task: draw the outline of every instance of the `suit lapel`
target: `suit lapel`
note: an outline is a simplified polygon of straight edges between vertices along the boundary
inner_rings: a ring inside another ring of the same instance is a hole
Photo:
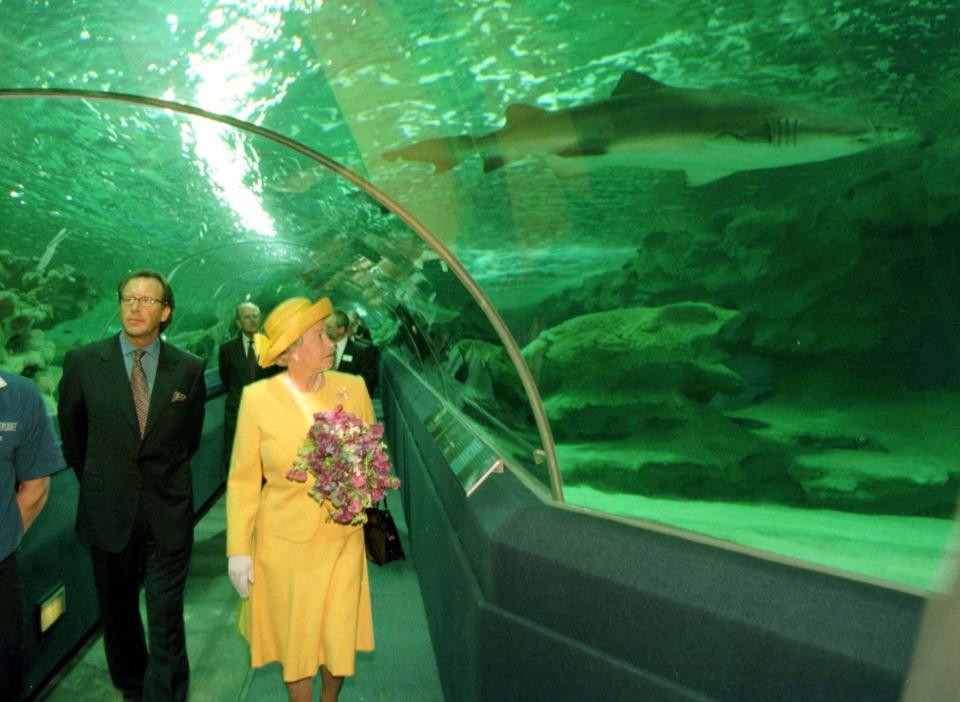
[[[165,342],[161,341],[157,371],[151,396],[149,412],[144,437],[150,432],[163,408],[172,400],[172,394],[176,375],[177,359],[167,350]]]
[[[116,398],[122,414],[128,421],[132,430],[139,435],[139,427],[127,372],[118,335],[107,340],[101,350],[100,356],[103,366],[101,377],[105,379],[107,388]]]
[[[233,374],[236,379],[245,378],[249,379],[249,368],[246,361],[243,339],[242,334],[229,341],[229,352],[231,365],[233,369]]]

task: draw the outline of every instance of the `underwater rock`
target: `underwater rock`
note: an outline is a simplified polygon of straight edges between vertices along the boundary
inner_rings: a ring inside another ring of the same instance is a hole
[[[888,449],[876,440],[866,435],[848,436],[825,436],[805,432],[793,436],[793,440],[798,446],[822,449],[831,449],[865,451],[872,451],[884,453],[889,453]]]
[[[43,329],[48,329],[61,321],[75,317],[87,309],[97,297],[94,287],[84,275],[77,273],[69,264],[38,271],[36,261],[14,254],[7,250],[0,250],[0,366],[8,370],[34,378],[40,378],[57,355],[55,344],[44,336]],[[54,385],[46,383],[40,385],[42,392],[52,394]]]
[[[543,332],[521,351],[537,382],[555,433],[561,437],[600,435],[609,436],[612,426],[620,426],[624,436],[646,424],[673,425],[687,420],[692,404],[705,402],[718,393],[737,394],[743,386],[741,379],[722,362],[726,355],[718,341],[737,327],[743,317],[737,312],[702,303],[679,303],[656,308],[636,307],[578,316]]]
[[[39,371],[46,368],[54,359],[56,352],[54,343],[44,338],[43,331],[32,329],[8,338],[2,363],[4,368],[11,371],[31,378]]]
[[[475,339],[463,339],[453,344],[448,355],[447,373],[462,383],[465,395],[469,399],[483,403],[494,402],[502,406],[511,406],[518,402],[525,403],[521,381],[502,346]]]
[[[742,321],[740,313],[701,303],[680,303],[658,307],[639,307],[582,315],[543,332],[522,351],[536,378],[557,443],[564,480],[618,492],[693,497],[700,499],[755,499],[802,500],[802,492],[790,474],[792,446],[758,435],[724,417],[708,400],[719,395],[736,396],[745,388],[742,379],[722,362],[728,357],[722,345]]]
[[[960,480],[960,451],[955,440],[960,395],[955,391],[922,392],[859,390],[849,386],[837,389],[839,399],[817,392],[804,396],[796,390],[781,389],[775,400],[736,411],[735,420],[756,423],[755,434],[779,443],[794,445],[790,476],[803,493],[803,502],[811,506],[861,512],[948,517],[954,513]]]
[[[960,477],[957,472],[920,457],[867,452],[852,454],[848,451],[837,450],[814,453],[798,456],[794,472],[808,503],[821,507],[858,512],[903,514],[948,517],[954,512]]]
[[[792,452],[789,447],[759,436],[733,424],[706,406],[689,406],[684,423],[672,427],[652,426],[631,435],[581,443],[568,441],[558,444],[557,450],[565,484],[586,484],[601,490],[617,493],[737,502],[767,500],[790,504],[803,504],[804,495],[792,472]]]
[[[956,390],[910,391],[880,366],[866,377],[854,357],[812,367],[799,361],[780,370],[775,392],[738,409],[716,407],[705,400],[711,392],[732,395],[745,384],[725,364],[724,339],[740,320],[735,312],[690,303],[656,308],[638,308],[580,316],[543,333],[523,351],[538,380],[554,433],[564,481],[613,492],[735,502],[775,501],[784,504],[858,512],[950,517],[955,507],[960,480],[960,453],[954,437],[960,403]],[[772,382],[758,366],[756,383]]]
[[[902,147],[898,168],[867,174],[851,166],[841,180],[812,181],[803,192],[785,196],[764,189],[754,201],[725,197],[724,189],[713,189],[699,205],[712,213],[707,217],[689,218],[671,227],[669,221],[651,229],[637,228],[637,254],[616,271],[603,271],[579,285],[550,297],[531,312],[550,326],[572,316],[629,306],[658,306],[682,300],[706,301],[743,312],[738,350],[772,359],[782,357],[810,359],[811,369],[833,353],[872,355],[875,359],[904,365],[911,350],[927,343],[930,329],[948,329],[955,325],[956,285],[960,270],[955,233],[960,222],[960,203],[955,196],[955,175],[960,165],[960,140],[947,133],[924,145]]]

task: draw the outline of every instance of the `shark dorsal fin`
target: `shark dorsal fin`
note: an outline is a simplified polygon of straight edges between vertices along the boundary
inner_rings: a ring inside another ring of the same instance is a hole
[[[610,95],[615,96],[633,94],[638,94],[670,87],[651,78],[645,74],[631,70],[623,72],[619,81]]]
[[[547,111],[537,107],[519,103],[509,105],[506,109],[506,127],[514,126],[539,120]]]

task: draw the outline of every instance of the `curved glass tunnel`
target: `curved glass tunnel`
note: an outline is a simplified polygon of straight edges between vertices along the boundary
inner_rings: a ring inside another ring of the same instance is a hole
[[[910,9],[889,1],[813,13],[800,4],[679,2],[637,9],[620,2],[591,3],[591,18],[552,3],[407,4],[205,1],[141,4],[0,2],[2,88],[66,88],[135,94],[191,105],[262,126],[331,156],[367,179],[422,221],[477,281],[516,339],[541,395],[554,437],[566,502],[585,509],[664,524],[747,547],[910,587],[934,589],[946,553],[960,470],[956,440],[960,375],[960,263],[958,187],[956,8],[947,2]],[[112,101],[33,99],[0,100],[4,311],[0,364],[33,377],[51,398],[65,349],[117,330],[112,286],[124,271],[147,264],[171,274],[179,303],[168,339],[215,361],[215,348],[230,335],[233,306],[250,295],[266,310],[288,295],[331,295],[337,305],[362,310],[378,345],[398,349],[444,398],[473,420],[516,468],[549,485],[533,409],[496,331],[443,259],[378,201],[309,158],[260,136],[188,115]],[[609,97],[629,68],[664,84],[629,78],[616,93],[650,100],[675,122],[705,124],[723,99],[764,133],[713,133],[704,149],[682,144],[658,161],[642,150],[670,138]],[[804,136],[796,123],[778,118],[781,100],[837,117],[800,156],[767,155]],[[560,113],[553,121],[531,108],[512,109],[497,149],[481,136],[502,128],[509,107],[521,103]],[[604,118],[631,130],[623,140]],[[743,93],[769,98],[770,104],[741,100]],[[423,141],[469,134],[461,143]]]

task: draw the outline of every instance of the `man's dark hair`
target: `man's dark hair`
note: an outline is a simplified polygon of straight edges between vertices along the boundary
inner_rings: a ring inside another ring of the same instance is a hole
[[[118,301],[122,298],[124,288],[133,278],[151,278],[156,280],[162,285],[163,291],[162,304],[166,306],[170,309],[170,314],[165,322],[161,322],[159,329],[162,332],[172,323],[175,306],[175,299],[173,290],[165,276],[158,271],[151,269],[142,269],[127,273],[119,282],[117,288]]]

